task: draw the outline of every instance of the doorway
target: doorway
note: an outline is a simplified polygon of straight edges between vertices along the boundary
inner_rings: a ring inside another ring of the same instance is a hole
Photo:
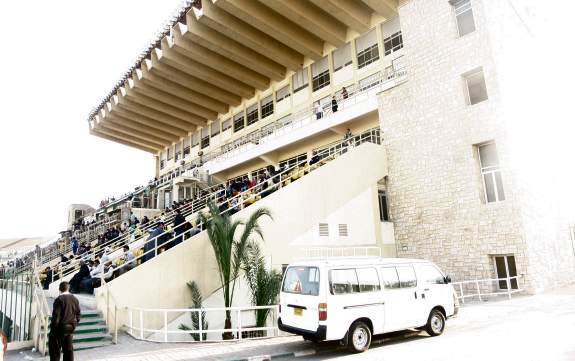
[[[496,274],[499,279],[517,276],[516,265],[514,255],[497,255],[493,257]],[[498,285],[499,289],[504,290],[508,290],[508,285],[507,280],[499,280]],[[511,289],[518,289],[518,285],[517,278],[509,279],[509,284],[511,287]]]

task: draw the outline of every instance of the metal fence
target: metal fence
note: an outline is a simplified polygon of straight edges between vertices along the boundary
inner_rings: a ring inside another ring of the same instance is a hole
[[[513,276],[515,277],[482,279],[453,282],[452,284],[455,290],[457,297],[461,302],[463,304],[467,298],[471,299],[476,298],[481,302],[489,297],[505,296],[509,299],[511,299],[512,295],[523,291],[519,286],[519,276]]]
[[[214,308],[162,309],[148,309],[133,307],[126,307],[128,319],[124,326],[128,334],[137,339],[147,341],[168,343],[173,342],[187,342],[224,341],[272,337],[280,334],[277,326],[278,312],[278,305],[269,306],[225,307]],[[268,310],[265,326],[256,327],[256,313],[263,310]],[[231,328],[224,328],[226,312],[229,312],[231,320]],[[195,316],[196,324],[195,328],[190,320]],[[209,318],[209,322],[206,327],[205,321]]]
[[[1,330],[7,338],[8,342],[21,341],[26,341],[31,339],[31,330],[30,332],[31,320],[33,291],[32,274],[27,272],[18,274],[10,277],[0,279],[0,308]]]

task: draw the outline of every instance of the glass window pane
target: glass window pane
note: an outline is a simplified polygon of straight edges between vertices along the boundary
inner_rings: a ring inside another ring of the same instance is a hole
[[[432,265],[421,265],[418,269],[418,279],[426,283],[433,284],[444,284],[445,282],[444,277],[438,269]]]
[[[379,279],[375,268],[369,268],[365,269],[358,269],[356,270],[359,283],[360,292],[366,292],[379,291],[380,289]]]
[[[495,188],[493,176],[493,173],[488,173],[483,175],[484,180],[484,184],[487,201],[488,202],[494,202],[496,201],[495,192]]]
[[[475,27],[473,15],[473,11],[470,7],[468,10],[456,16],[459,34],[459,36],[463,36],[472,32],[475,31]]]
[[[298,266],[296,267],[289,267],[286,272],[282,289],[283,292],[311,295],[317,296],[319,293],[319,269],[316,267],[310,267]]]
[[[289,85],[287,85],[277,91],[276,94],[276,102],[280,102],[282,100],[287,99],[290,95],[290,89]]]
[[[500,173],[499,171],[494,173],[495,180],[497,187],[497,192],[498,200],[501,201],[505,200],[505,197],[503,185],[501,175],[501,171]]]
[[[333,294],[340,294],[355,293],[359,292],[359,285],[355,269],[346,269],[342,270],[334,270],[330,271],[330,287]]]
[[[482,69],[473,73],[466,75],[466,79],[468,90],[469,100],[469,104],[472,105],[487,100],[488,96],[486,86],[484,75]]]
[[[395,267],[388,267],[384,268],[381,268],[382,282],[385,289],[395,289],[400,287],[400,285],[398,275],[396,270]]]
[[[499,257],[495,257],[496,268],[497,278],[506,278],[507,274],[505,262],[505,257],[503,256],[497,256]],[[505,280],[500,280],[499,283],[499,288],[502,289],[507,289],[507,284]]]
[[[406,288],[415,287],[417,284],[417,278],[416,280],[415,272],[412,266],[399,266],[397,267],[396,267],[399,278],[401,288]]]
[[[499,165],[496,146],[494,143],[490,143],[479,146],[479,151],[481,164],[481,168],[496,167]]]
[[[333,59],[333,67],[335,72],[352,63],[351,44],[347,43],[342,47],[333,51],[332,55]]]

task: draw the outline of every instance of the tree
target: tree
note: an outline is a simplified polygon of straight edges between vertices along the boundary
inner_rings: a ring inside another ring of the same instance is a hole
[[[191,292],[192,302],[191,308],[196,309],[202,308],[203,297],[202,296],[196,281],[192,281],[187,283],[188,286]],[[193,330],[200,330],[199,316],[199,312],[191,312],[191,316],[192,328],[189,327],[184,324],[180,324],[179,329],[188,331]],[[204,311],[200,311],[202,321],[201,325],[203,330],[208,330],[208,323],[206,319],[206,314]],[[200,341],[200,333],[189,333],[195,341]],[[205,341],[207,337],[207,333],[202,333],[201,341]]]
[[[254,306],[268,306],[276,304],[280,289],[282,278],[282,274],[276,270],[266,270],[265,265],[264,258],[261,254],[260,248],[256,242],[251,242],[248,246],[242,266],[245,278],[251,293],[251,301]],[[266,322],[270,309],[258,309],[256,312],[256,327],[265,327]],[[263,336],[263,332],[259,333]]]
[[[245,257],[246,248],[252,239],[252,236],[257,235],[263,240],[263,235],[259,223],[259,219],[265,215],[271,218],[271,212],[265,208],[260,208],[254,211],[247,221],[237,220],[232,221],[229,215],[220,213],[219,209],[211,200],[208,205],[211,218],[202,212],[199,213],[199,218],[202,224],[205,225],[208,236],[213,249],[217,264],[224,298],[224,307],[231,307],[236,283],[241,267],[242,261]],[[226,310],[224,329],[231,329],[231,311]],[[226,332],[221,336],[225,339],[229,339],[233,338],[232,332]],[[238,238],[236,240],[236,230],[241,226],[243,226]]]

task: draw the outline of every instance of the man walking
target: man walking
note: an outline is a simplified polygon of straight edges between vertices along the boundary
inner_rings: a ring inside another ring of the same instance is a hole
[[[54,301],[49,338],[49,349],[50,361],[59,361],[61,352],[63,353],[63,361],[74,361],[73,350],[73,333],[80,319],[80,307],[79,302],[76,297],[69,293],[69,286],[68,282],[61,282],[59,286],[60,296]]]

